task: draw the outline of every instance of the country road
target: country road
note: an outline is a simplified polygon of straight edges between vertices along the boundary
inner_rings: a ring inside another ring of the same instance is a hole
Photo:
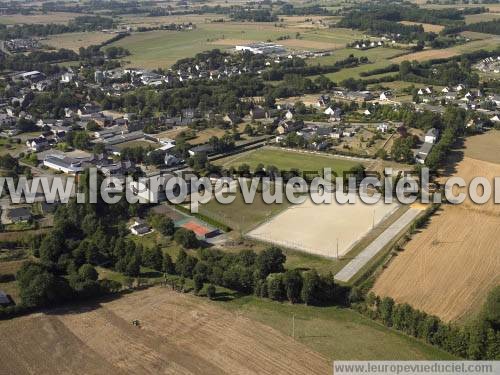
[[[343,282],[347,282],[355,275],[374,257],[394,238],[407,226],[416,218],[421,211],[421,209],[415,208],[409,208],[401,217],[392,224],[378,237],[342,269],[335,275],[335,279]]]

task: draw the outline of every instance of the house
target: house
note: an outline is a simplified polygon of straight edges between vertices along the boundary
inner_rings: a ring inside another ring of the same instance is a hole
[[[496,94],[494,95],[490,95],[489,98],[491,101],[495,103],[497,107],[500,107],[500,95]]]
[[[325,107],[330,104],[331,99],[330,101],[330,96],[326,95],[321,95],[318,99],[316,105],[321,108],[321,107]]]
[[[490,118],[491,123],[492,122],[500,122],[500,118],[499,115],[496,115]]]
[[[325,141],[316,141],[312,143],[311,144],[312,148],[318,151],[322,151],[326,150],[329,146],[329,144],[328,142],[324,140]]]
[[[329,121],[339,121],[341,120],[341,116],[343,112],[342,113],[342,109],[338,108],[336,108],[330,113],[330,117]]]
[[[207,144],[204,144],[191,148],[188,152],[190,156],[192,156],[204,154],[210,154],[214,152],[215,151],[212,146],[213,145]]]
[[[439,131],[435,128],[430,128],[425,135],[424,142],[433,144],[437,142],[437,139],[439,135]]]
[[[328,107],[323,113],[327,115],[331,116],[335,113],[335,109],[334,111],[331,107]]]
[[[358,101],[368,101],[373,99],[373,96],[371,92],[367,91],[351,91],[346,94],[347,99]]]
[[[241,118],[235,114],[226,114],[228,115],[224,116],[223,121],[228,123],[232,126],[240,123],[241,122]]]
[[[465,86],[462,84],[458,84],[455,89],[458,93],[459,92],[465,89]]]
[[[41,136],[40,136],[36,138],[28,139],[26,142],[27,147],[31,150],[37,152],[38,152],[44,149],[49,145],[48,141],[45,137]]]
[[[119,162],[110,162],[110,160],[105,158],[104,155],[101,155],[102,159],[97,160],[97,165],[98,170],[102,172],[106,177],[111,177],[113,176],[118,177],[123,176],[127,172],[133,171],[134,169],[132,162],[128,160]],[[93,160],[94,164],[96,161]]]
[[[33,82],[39,80],[43,79],[45,76],[44,74],[38,71],[28,71],[30,72],[21,73],[19,76],[20,78],[24,80]]]
[[[390,98],[392,95],[393,94],[389,91],[384,91],[380,94],[379,99],[379,100],[386,101],[386,100],[390,100]]]
[[[135,219],[133,224],[129,227],[130,231],[135,235],[144,235],[152,231],[150,227],[142,220],[137,218],[138,219]]]
[[[165,156],[164,160],[165,164],[167,167],[171,167],[179,164],[183,161],[182,160],[171,154],[166,153]]]
[[[444,97],[446,98],[444,99],[451,100],[455,100],[458,94],[458,93],[454,91],[450,91],[446,93],[445,93]]]
[[[284,117],[285,117],[286,120],[292,120],[294,116],[292,112],[290,110],[286,110],[288,111],[286,112]]]
[[[12,300],[10,299],[9,295],[8,295],[2,290],[0,290],[0,305],[1,307],[5,307],[13,304]]]
[[[182,118],[185,118],[192,119],[196,117],[196,110],[193,108],[184,108],[186,109],[182,109],[181,114]]]
[[[54,213],[57,208],[59,204],[59,202],[47,203],[49,202],[43,201],[40,204],[41,213],[45,215],[50,213]]]
[[[267,117],[267,113],[266,112],[263,108],[259,107],[255,107],[250,110],[250,115],[253,120],[266,118]]]
[[[15,125],[16,121],[16,119],[15,118],[4,113],[0,113],[0,126],[5,127],[9,127]]]
[[[12,208],[8,210],[7,214],[7,218],[12,222],[15,223],[22,222],[26,222],[30,220],[32,216],[30,211],[29,208],[25,207],[15,207],[17,208]]]
[[[371,112],[367,109],[362,113],[367,116],[371,115]]]
[[[449,87],[445,87],[440,91],[443,93],[447,93],[451,91]]]
[[[343,135],[343,130],[341,129],[335,129],[335,131],[331,133],[331,138],[338,139],[340,139]]]
[[[483,123],[481,120],[477,119],[471,119],[468,123],[467,121],[466,128],[471,132],[482,132],[483,130]]]
[[[380,125],[379,123],[376,129],[381,132],[384,133],[386,133],[389,129],[389,125],[386,123],[381,123]]]
[[[78,115],[81,116],[93,114],[98,112],[101,110],[100,106],[97,105],[92,103],[87,103],[80,109],[78,109]]]
[[[302,128],[303,124],[300,122],[296,122],[288,120],[281,120],[279,124],[278,125],[277,130],[278,134],[285,134],[289,133],[293,131],[296,131]]]
[[[60,83],[69,83],[73,80],[74,76],[74,74],[70,72],[66,72],[61,75]]]

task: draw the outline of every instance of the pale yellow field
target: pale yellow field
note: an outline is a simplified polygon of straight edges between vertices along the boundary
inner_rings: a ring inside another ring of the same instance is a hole
[[[105,33],[96,31],[97,32],[89,32],[69,33],[49,36],[41,42],[48,45],[52,46],[58,49],[62,48],[69,49],[76,51],[81,47],[87,47],[91,45],[96,45],[101,43],[112,38],[114,34]]]
[[[465,143],[464,152],[468,157],[489,162],[496,163],[500,164],[500,130],[490,130],[489,132],[478,135],[468,137]]]
[[[69,20],[76,18],[78,16],[82,16],[86,14],[80,13],[58,12],[49,12],[45,14],[23,15],[19,14],[9,15],[4,15],[0,16],[0,24],[46,24],[50,23],[63,24],[67,24]]]
[[[438,33],[445,28],[443,27],[445,26],[440,25],[424,23],[419,22],[405,21],[400,21],[399,23],[406,25],[422,25],[424,29],[425,32],[433,32]]]
[[[398,207],[397,203],[385,204],[381,201],[374,205],[367,205],[360,201],[360,197],[356,197],[356,204],[337,204],[334,198],[331,204],[316,204],[310,199],[299,205],[292,205],[287,209],[270,220],[248,233],[249,237],[314,254],[329,257],[337,257],[337,239],[338,241],[338,255],[341,256],[345,254],[375,226],[393,213]]]
[[[477,313],[481,308],[489,291],[500,282],[500,254],[497,241],[500,236],[500,207],[492,202],[479,206],[468,200],[463,205],[447,205],[431,218],[430,223],[407,244],[402,252],[397,255],[376,281],[373,290],[377,295],[393,297],[398,303],[408,303],[416,308],[438,316],[446,321],[467,320]],[[494,176],[500,176],[500,165],[465,157],[459,164],[455,175],[463,178],[467,181],[477,176],[483,176],[492,180]]]

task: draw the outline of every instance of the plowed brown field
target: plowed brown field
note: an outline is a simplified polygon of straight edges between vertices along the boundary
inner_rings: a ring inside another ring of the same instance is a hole
[[[269,327],[220,308],[200,298],[173,292],[166,288],[155,287],[141,292],[136,292],[110,302],[105,302],[94,308],[83,308],[72,310],[63,309],[0,322],[0,358],[1,368],[13,374],[55,374],[70,373],[93,374],[120,374],[124,373],[147,374],[286,374],[327,374],[330,370],[328,361],[305,346]],[[140,320],[140,328],[130,324],[133,319]]]
[[[467,319],[479,311],[489,291],[500,282],[500,207],[491,202],[484,205],[477,205],[467,200],[464,204],[455,206],[447,205],[434,216],[427,227],[417,234],[412,239],[383,272],[375,283],[373,290],[377,295],[393,297],[398,303],[408,303],[414,307],[438,316],[447,321]],[[465,157],[459,164],[455,175],[463,178],[467,181],[476,176],[483,176],[491,179],[495,176],[500,176],[500,165]]]

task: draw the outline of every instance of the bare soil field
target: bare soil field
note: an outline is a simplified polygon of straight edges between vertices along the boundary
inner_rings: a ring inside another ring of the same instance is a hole
[[[438,33],[444,29],[444,26],[440,25],[424,23],[419,22],[405,21],[398,22],[404,25],[422,25],[424,29],[425,32],[433,32]]]
[[[280,214],[248,233],[249,237],[313,254],[329,257],[337,257],[337,240],[338,242],[338,255],[341,256],[345,254],[376,225],[380,223],[397,209],[397,204],[385,204],[381,201],[374,205],[365,205],[357,196],[355,204],[342,204],[336,203],[334,197],[331,204],[316,204],[310,199],[299,205],[293,205]]]
[[[229,311],[194,296],[177,293],[165,288],[155,287],[89,308],[62,309],[28,316],[0,323],[0,360],[3,368],[17,374],[43,373],[58,374],[66,373],[107,374],[139,373],[144,374],[223,374],[256,374],[324,374],[330,371],[329,361],[300,343],[272,328]],[[130,324],[133,319],[140,320],[140,328]]]
[[[438,316],[446,321],[464,321],[475,315],[481,308],[489,291],[500,282],[500,254],[498,250],[498,239],[500,235],[500,207],[492,202],[481,205],[477,205],[468,200],[464,204],[455,206],[447,205],[435,214],[426,228],[416,235],[412,239],[382,273],[375,283],[373,290],[377,295],[393,297],[399,303],[408,303],[416,308]],[[459,164],[455,175],[462,177],[467,181],[476,176],[483,176],[491,180],[500,174],[500,165],[465,157]]]

